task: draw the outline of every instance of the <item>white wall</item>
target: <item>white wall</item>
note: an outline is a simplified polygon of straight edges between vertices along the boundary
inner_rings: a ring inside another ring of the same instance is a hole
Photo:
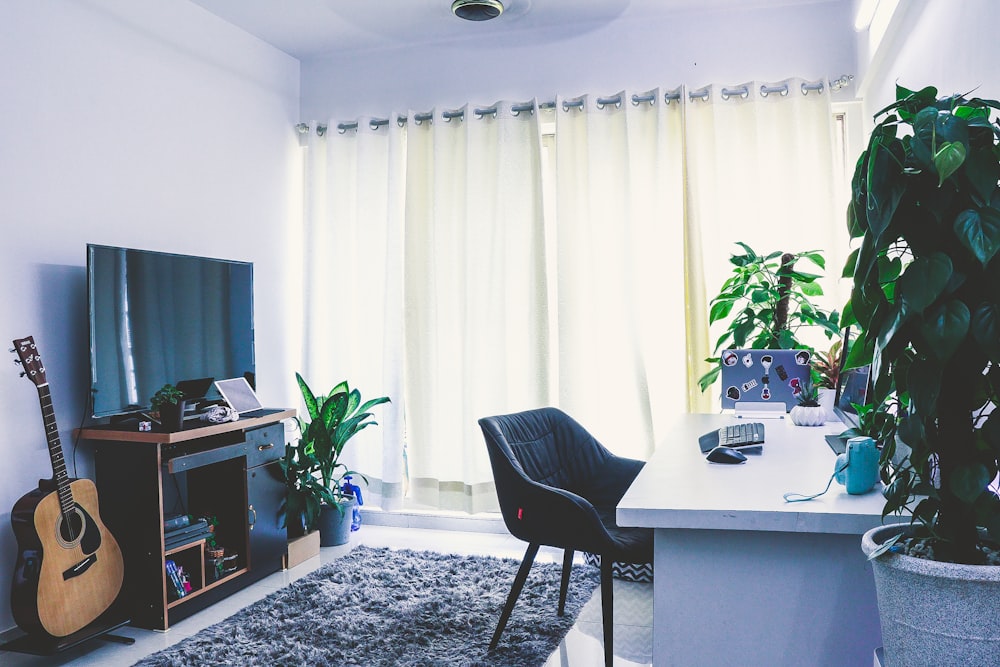
[[[293,125],[299,118],[299,62],[185,1],[155,2],[128,0],[34,0],[0,3],[0,169],[0,217],[4,233],[0,249],[0,283],[4,292],[0,343],[9,348],[10,340],[33,334],[47,369],[62,442],[69,457],[88,388],[85,244],[91,242],[246,260],[255,262],[258,384],[266,404],[286,405],[295,400],[293,371],[300,341],[286,339],[282,323],[295,315],[285,297],[296,292],[286,269],[295,254],[300,156]],[[10,524],[10,510],[17,499],[51,474],[35,388],[9,362],[0,377],[0,562],[0,633],[14,626],[8,603],[16,546]],[[92,476],[89,452],[80,447],[79,476]]]
[[[651,19],[629,10],[610,24],[564,40],[550,41],[543,35],[530,36],[505,45],[480,41],[366,52],[336,53],[302,62],[302,120],[350,119],[363,115],[381,116],[394,111],[425,110],[435,106],[452,108],[468,102],[487,104],[500,100],[550,99],[557,94],[571,97],[585,93],[612,94],[624,89],[644,90],[659,86],[672,88],[682,83],[694,88],[711,83],[736,84],[751,80],[774,81],[798,75],[811,80],[837,77],[855,72],[855,49],[850,0],[836,0],[792,7],[719,11],[681,12],[667,19]]]
[[[929,85],[937,86],[940,95],[974,91],[974,95],[990,99],[1000,99],[1000,76],[997,72],[997,64],[1000,60],[1000,43],[995,34],[1000,17],[1000,4],[994,0],[901,0],[887,35],[883,53],[876,53],[864,83],[866,108],[868,116],[894,101],[896,83],[912,90],[918,90]]]

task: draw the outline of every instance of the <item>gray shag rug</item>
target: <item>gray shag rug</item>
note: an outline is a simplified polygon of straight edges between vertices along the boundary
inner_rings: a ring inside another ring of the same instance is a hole
[[[575,622],[576,617],[599,583],[599,570],[586,565],[574,564],[564,616],[557,616],[561,563],[535,563],[496,650],[488,654],[487,648],[519,565],[519,560],[357,546],[352,552],[197,634],[136,663],[137,667],[200,667],[204,665],[254,666],[330,666],[387,667],[391,666],[534,667],[543,665]]]

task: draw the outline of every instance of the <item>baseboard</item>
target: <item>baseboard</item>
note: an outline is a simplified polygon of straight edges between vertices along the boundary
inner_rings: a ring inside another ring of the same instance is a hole
[[[361,510],[363,524],[405,528],[411,528],[504,534],[508,532],[499,513],[474,515],[436,511],[410,510],[389,511],[366,507]]]

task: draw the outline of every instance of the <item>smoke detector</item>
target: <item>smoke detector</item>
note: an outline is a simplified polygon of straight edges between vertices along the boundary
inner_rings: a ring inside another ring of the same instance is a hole
[[[500,0],[455,0],[452,4],[452,12],[458,17],[466,20],[475,21],[484,21],[496,18],[502,14],[504,10],[504,6]]]

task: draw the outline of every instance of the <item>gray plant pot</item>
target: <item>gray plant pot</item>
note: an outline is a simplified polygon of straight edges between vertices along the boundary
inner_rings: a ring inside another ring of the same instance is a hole
[[[981,665],[996,665],[1000,653],[1000,567],[968,565],[939,562],[897,554],[885,554],[872,561],[881,625],[886,667],[935,667]],[[903,524],[881,526],[868,531],[862,538],[862,549],[867,556],[883,542],[910,526]]]
[[[322,506],[319,520],[320,546],[325,547],[342,545],[347,543],[350,537],[353,509],[356,501],[353,499],[340,503],[341,512],[335,507],[327,505]]]

